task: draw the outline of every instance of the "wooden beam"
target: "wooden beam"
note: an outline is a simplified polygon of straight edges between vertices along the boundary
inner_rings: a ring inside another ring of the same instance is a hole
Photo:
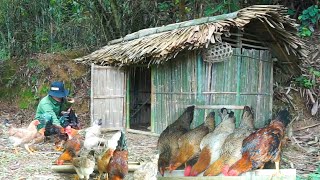
[[[101,133],[113,132],[125,129],[120,127],[119,127],[117,128],[101,128]]]
[[[189,179],[196,180],[246,180],[250,179],[267,180],[271,180],[269,179],[275,180],[279,180],[283,179],[290,180],[296,180],[296,169],[280,169],[280,172],[282,176],[280,177],[273,176],[274,172],[275,174],[275,169],[260,169],[262,170],[257,170],[251,171],[244,173],[239,176],[222,176],[224,175],[216,176],[202,176],[203,173],[202,173],[196,177],[184,177],[183,175],[184,171],[182,170],[176,170],[170,173],[169,172],[165,172],[164,177],[160,176],[157,177],[158,180],[185,180]]]
[[[76,173],[72,164],[68,164],[60,165],[53,164],[51,167],[51,170],[59,173]],[[128,163],[129,172],[133,172],[139,168],[140,166],[140,164],[132,164]],[[97,172],[97,167],[96,165],[94,171]]]
[[[237,110],[243,110],[244,106],[238,105],[198,105],[200,106],[195,106],[196,109],[219,109],[223,108]]]
[[[94,111],[94,102],[93,95],[94,89],[93,82],[95,65],[93,62],[91,65],[91,85],[90,89],[91,87],[90,92],[90,121],[91,119],[90,125],[93,125],[93,121],[94,115],[93,117]]]
[[[126,96],[122,95],[110,95],[108,96],[94,96],[93,99],[110,99],[123,98]]]
[[[127,132],[138,134],[141,134],[150,136],[154,136],[158,137],[161,135],[151,132],[149,132],[137,130],[131,129],[127,129]]]

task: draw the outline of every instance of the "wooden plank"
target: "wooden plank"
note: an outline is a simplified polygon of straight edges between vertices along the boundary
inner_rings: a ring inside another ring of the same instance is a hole
[[[94,98],[93,100],[94,92],[94,71],[95,73],[94,69],[95,65],[93,62],[91,65],[91,80],[90,95],[90,121],[91,119],[90,125],[92,125],[94,120]]]
[[[269,112],[270,112],[268,116],[269,116],[270,119],[272,116],[273,99],[273,60],[271,59],[272,57],[271,58],[271,53],[267,53],[269,54],[268,58],[269,58],[271,62],[270,67],[270,78],[269,91],[271,95],[269,99]]]
[[[123,98],[126,96],[124,95],[101,95],[99,96],[93,96],[93,99],[112,99]]]
[[[131,133],[138,134],[146,135],[159,137],[159,134],[154,133],[150,132],[143,131],[131,129],[126,129],[126,131]]]
[[[263,45],[264,42],[263,41],[253,40],[254,39],[241,38],[242,41],[246,41],[256,43]],[[226,37],[222,37],[223,40],[225,40],[233,42],[238,42],[238,40],[231,38]],[[266,48],[265,46],[264,48]]]
[[[241,57],[236,57],[237,66],[235,67],[237,68],[236,89],[237,94],[236,95],[236,101],[235,101],[237,105],[241,105],[240,104],[241,97],[240,94],[241,90],[241,86],[243,86],[246,84],[242,84],[241,81],[242,78],[241,73],[242,71],[245,72],[245,69],[242,69],[242,61]],[[237,128],[240,124],[240,114],[239,112],[235,112],[236,121],[235,124]],[[239,54],[241,54],[241,49],[236,49],[236,53]],[[239,40],[240,45],[241,47],[241,40]],[[246,101],[242,102],[241,103],[245,103]],[[240,108],[243,109],[243,108],[244,107]]]
[[[155,81],[154,82],[155,74],[155,70],[156,70],[155,66],[152,66],[151,69],[151,95],[150,93],[151,99],[151,115],[150,119],[151,127],[151,132],[156,132],[155,123],[155,114],[154,110],[155,106],[155,83],[154,85]]]
[[[96,65],[94,68],[96,69],[94,70],[105,69],[110,69],[114,70],[115,68],[115,67],[111,66],[100,66]],[[120,70],[120,68],[116,68],[117,69],[115,70]]]
[[[182,170],[176,170],[171,173],[165,172],[164,177],[158,175],[157,179],[160,180],[183,180],[187,179],[200,180],[252,180],[271,180],[269,179],[276,180],[296,180],[296,169],[280,169],[280,173],[283,175],[282,177],[272,176],[275,172],[275,169],[265,169],[259,170],[261,169],[257,170],[256,170],[244,173],[240,176],[225,176],[221,175],[217,176],[201,176],[202,174],[196,177],[184,177],[183,175],[184,171]]]
[[[240,105],[196,105],[195,108],[198,109],[219,109],[223,108],[235,110],[243,110],[244,106]]]
[[[259,119],[259,121],[256,121],[256,126],[254,127],[262,127],[264,124],[262,115],[262,111],[265,109],[262,107],[261,106],[262,102],[260,101],[262,101],[261,96],[258,96],[257,99],[257,108],[259,108],[259,111],[255,114],[257,114],[256,119]],[[258,84],[258,91],[260,94],[263,90],[262,89],[262,83],[264,83],[264,81],[263,74],[266,72],[263,72],[264,67],[263,69],[264,63],[261,61],[259,61],[259,77],[257,86]]]
[[[237,94],[237,92],[215,92],[211,91],[213,92],[201,92],[204,94]]]
[[[74,169],[73,165],[69,164],[64,164],[66,165],[52,165],[51,168],[52,171],[60,173],[76,173]],[[133,164],[128,164],[129,172],[133,172],[139,168],[140,166],[141,165]],[[96,172],[98,171],[97,166],[95,166],[94,171]]]

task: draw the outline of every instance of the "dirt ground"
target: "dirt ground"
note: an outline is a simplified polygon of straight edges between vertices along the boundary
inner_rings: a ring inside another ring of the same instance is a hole
[[[293,119],[292,128],[288,128],[288,131],[293,133],[283,151],[281,164],[281,168],[293,168],[297,169],[297,174],[301,177],[306,177],[311,173],[315,172],[318,166],[320,159],[319,151],[320,147],[319,140],[319,134],[320,126],[307,127],[311,125],[315,125],[319,123],[318,118],[311,116],[302,98],[296,92],[291,94],[293,98],[292,103],[296,110],[292,114]],[[5,129],[1,123],[0,140],[0,180],[13,179],[30,179],[34,180],[72,179],[74,175],[69,173],[57,173],[51,170],[52,163],[56,160],[61,153],[54,150],[52,142],[45,142],[37,145],[36,147],[38,151],[32,155],[28,154],[24,148],[20,148],[19,154],[14,154],[12,148],[12,147],[8,141]],[[156,145],[158,137],[139,134],[127,133],[128,144],[129,148],[129,161],[134,162],[150,162],[155,156],[156,152]],[[19,124],[22,122],[30,122],[33,112],[26,111],[22,112],[16,108],[10,108],[0,103],[0,122],[3,123],[3,120],[9,117],[11,122],[14,123],[17,127],[26,126],[26,123]],[[86,114],[79,114],[80,119],[86,119],[88,115]],[[132,174],[125,178],[128,179],[132,179]]]
[[[36,145],[37,152],[31,155],[22,147],[19,148],[19,154],[15,154],[10,143],[9,142],[8,137],[5,131],[6,128],[1,124],[0,139],[0,180],[39,180],[68,180],[73,178],[75,174],[69,173],[60,173],[54,172],[51,168],[53,164],[61,153],[54,150],[53,142],[47,141]],[[127,141],[129,153],[129,162],[138,162],[142,163],[147,162],[151,162],[156,153],[156,145],[158,137],[131,133],[127,133]],[[20,117],[25,119],[24,115],[19,116],[19,112],[11,109],[7,109],[5,110],[0,108],[1,113],[0,116],[1,123],[6,119],[9,111],[14,119],[9,120],[14,123],[21,121]],[[133,179],[131,172],[125,179]],[[25,126],[25,124],[20,124],[16,123],[17,127]],[[96,175],[97,174],[92,174],[92,180]],[[107,133],[106,136],[113,134],[111,133]],[[28,111],[23,113],[28,114]]]

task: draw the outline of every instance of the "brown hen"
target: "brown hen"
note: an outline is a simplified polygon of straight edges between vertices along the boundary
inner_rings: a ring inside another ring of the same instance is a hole
[[[9,126],[8,132],[9,138],[10,141],[13,142],[15,153],[18,153],[17,147],[20,145],[24,145],[25,149],[31,154],[33,153],[33,150],[29,148],[29,145],[33,144],[36,142],[34,141],[37,136],[37,130],[36,126],[40,123],[38,120],[35,120],[31,122],[27,128],[15,128],[10,125]]]
[[[191,130],[186,133],[179,138],[178,143],[179,148],[177,152],[172,158],[170,162],[170,166],[169,168],[170,172],[176,169],[183,164],[192,159],[200,154],[200,145],[202,138],[208,134],[209,130],[213,130],[214,128],[214,118],[215,114],[216,113],[212,112],[208,114],[204,123],[194,129]]]
[[[160,135],[159,140],[158,138],[157,148],[159,152],[158,167],[160,173],[163,177],[165,171],[169,166],[172,155],[177,153],[178,147],[178,139],[184,134],[190,130],[190,125],[193,119],[194,111],[195,106],[189,106],[184,112],[178,119],[167,127]]]
[[[285,128],[290,121],[289,112],[285,110],[280,111],[275,119],[271,121],[269,125],[256,131],[252,133],[247,137],[243,140],[241,152],[242,153],[242,157],[230,167],[226,165],[222,171],[224,175],[232,176],[236,176],[248,171],[264,167],[265,163],[271,161],[275,162],[276,168],[276,174],[280,174],[279,166],[281,149],[282,147],[282,141],[285,134]]]

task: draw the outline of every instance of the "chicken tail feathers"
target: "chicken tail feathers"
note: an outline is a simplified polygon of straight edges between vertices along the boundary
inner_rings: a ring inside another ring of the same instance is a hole
[[[242,158],[235,163],[229,168],[226,166],[222,169],[222,173],[227,176],[237,176],[252,169],[252,163],[249,158],[249,154],[248,153],[244,153],[242,156]]]
[[[198,161],[194,165],[191,170],[190,175],[191,176],[196,176],[202,172],[210,165],[211,157],[211,152],[209,148],[208,147],[204,147],[200,153]]]
[[[288,111],[289,110],[284,109],[284,110],[279,111],[276,118],[278,120],[284,124],[286,127],[290,122],[290,115]]]
[[[121,132],[121,135],[119,141],[118,139],[118,144],[116,148],[117,150],[121,151],[128,150],[126,138],[125,134],[122,130]]]
[[[206,176],[215,176],[221,173],[223,166],[223,164],[225,160],[225,156],[223,156],[221,157],[208,167],[208,168],[204,173],[203,175]]]

